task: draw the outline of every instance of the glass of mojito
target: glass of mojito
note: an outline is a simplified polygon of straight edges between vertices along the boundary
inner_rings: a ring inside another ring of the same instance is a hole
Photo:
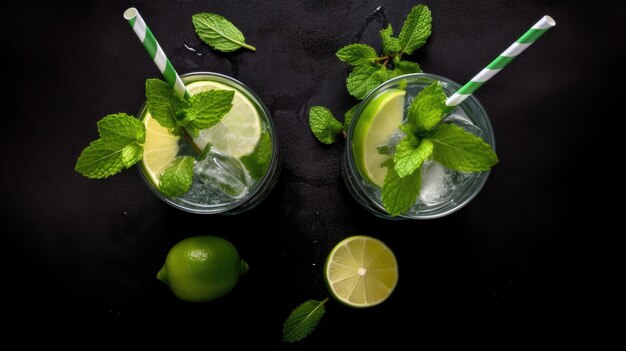
[[[161,199],[174,207],[191,213],[208,214],[236,214],[247,210],[259,204],[269,193],[278,179],[280,162],[277,137],[269,112],[257,95],[242,83],[225,75],[205,72],[196,72],[180,76],[192,96],[198,93],[215,89],[220,90],[234,91],[231,109],[218,123],[210,128],[201,130],[194,136],[185,137],[173,133],[159,124],[152,116],[146,103],[140,110],[139,117],[145,126],[146,132],[143,156],[139,168],[148,187]],[[188,191],[178,196],[168,196],[160,187],[160,175],[179,156],[194,156],[192,184]],[[197,151],[203,151],[199,157]]]
[[[409,209],[392,215],[383,202],[383,187],[386,183],[390,165],[394,166],[392,161],[397,162],[396,153],[400,150],[399,143],[406,135],[410,109],[413,101],[423,91],[435,83],[442,88],[445,95],[450,96],[462,86],[446,78],[430,74],[419,73],[397,77],[384,83],[372,91],[362,102],[355,113],[347,134],[347,146],[344,153],[343,172],[344,180],[350,192],[359,203],[375,215],[385,218],[427,219],[441,217],[452,213],[461,208],[476,196],[488,178],[489,170],[468,172],[451,169],[441,164],[437,159],[453,162],[435,148],[434,153],[431,145],[415,176],[417,180],[413,182],[418,195],[404,207]],[[473,95],[457,106],[449,109],[442,120],[436,120],[428,128],[443,125],[442,129],[451,129],[468,132],[473,141],[493,150],[492,163],[496,162],[494,133],[486,111]],[[435,133],[425,130],[416,133],[415,146],[423,134],[425,140]],[[403,195],[405,184],[400,184],[394,196],[402,200],[407,200]],[[446,143],[445,139],[432,136],[432,143]],[[411,161],[409,156],[402,161]],[[449,146],[439,144],[443,148]],[[422,151],[416,147],[417,153]]]

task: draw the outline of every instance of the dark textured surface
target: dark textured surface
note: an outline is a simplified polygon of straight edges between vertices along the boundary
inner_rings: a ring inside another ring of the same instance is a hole
[[[341,239],[355,233],[376,236],[386,242],[396,253],[401,268],[399,286],[387,303],[369,310],[351,310],[331,301],[316,333],[300,345],[321,348],[338,343],[352,346],[402,343],[415,346],[487,340],[512,333],[526,339],[563,323],[582,326],[581,313],[589,304],[585,292],[598,276],[590,273],[598,237],[584,237],[562,229],[570,222],[580,223],[582,206],[590,217],[579,171],[590,161],[585,148],[591,130],[584,122],[609,78],[608,69],[623,64],[624,48],[610,38],[623,38],[625,18],[623,7],[600,14],[600,8],[580,8],[562,1],[426,1],[434,16],[433,34],[425,47],[412,56],[427,71],[464,83],[544,14],[551,14],[559,25],[476,93],[492,119],[501,161],[478,197],[458,213],[438,220],[393,222],[377,219],[358,206],[344,187],[339,170],[344,145],[322,146],[308,131],[306,108],[321,103],[340,115],[355,102],[345,90],[346,67],[333,56],[337,48],[360,39],[379,48],[377,34],[386,20],[398,30],[413,1],[86,1],[70,0],[38,4],[31,2],[3,12],[14,19],[3,22],[5,69],[20,71],[21,80],[10,82],[10,99],[5,98],[2,187],[5,230],[0,238],[4,296],[3,318],[16,328],[59,329],[72,333],[82,328],[107,336],[145,331],[151,340],[181,339],[207,340],[207,345],[253,343],[279,349],[282,323],[293,307],[306,299],[326,297],[321,270],[327,253]],[[169,207],[151,194],[134,168],[105,181],[88,180],[72,171],[78,154],[97,134],[95,122],[107,114],[122,111],[134,114],[142,104],[144,79],[160,76],[121,14],[130,5],[137,6],[180,74],[204,69],[233,76],[251,87],[272,110],[285,167],[276,189],[260,207],[238,217],[196,216]],[[230,295],[211,303],[195,304],[180,302],[154,277],[171,245],[187,236],[217,234],[233,242],[252,268]],[[225,55],[207,49],[194,34],[190,15],[201,11],[216,12],[235,22],[258,52],[240,51]],[[386,16],[367,17],[381,4]],[[589,17],[603,19],[590,26]],[[196,49],[202,57],[186,49],[185,45]],[[29,14],[25,20],[16,10]]]

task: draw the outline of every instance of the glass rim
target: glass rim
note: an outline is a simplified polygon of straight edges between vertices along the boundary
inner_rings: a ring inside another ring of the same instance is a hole
[[[138,168],[141,175],[148,188],[160,199],[169,205],[183,211],[196,214],[221,214],[236,209],[249,202],[268,188],[273,186],[272,180],[278,171],[278,165],[280,161],[278,143],[278,138],[275,126],[269,110],[255,92],[239,80],[223,74],[212,72],[198,71],[196,72],[191,72],[180,75],[181,79],[186,83],[189,81],[197,81],[203,79],[191,80],[196,77],[200,78],[205,77],[216,77],[235,84],[234,88],[241,88],[239,90],[250,98],[257,108],[261,110],[258,112],[263,114],[271,132],[272,140],[272,155],[267,172],[254,188],[254,189],[241,198],[224,205],[218,205],[207,208],[192,208],[176,202],[164,196],[148,178],[143,166],[143,162],[139,163]],[[144,101],[137,116],[142,117],[147,111],[147,105]]]
[[[358,119],[363,109],[369,101],[379,94],[383,90],[388,89],[390,85],[396,84],[402,80],[412,80],[423,78],[444,82],[455,90],[460,89],[462,85],[452,80],[442,76],[426,73],[414,73],[400,76],[391,79],[384,82],[372,90],[359,104],[354,114],[349,127],[346,138],[346,159],[343,161],[347,163],[345,169],[354,175],[359,178],[363,178],[356,166],[353,153],[352,142],[355,126]],[[491,170],[483,172],[479,172],[484,174],[476,185],[471,194],[453,207],[440,212],[429,214],[419,214],[415,215],[403,214],[396,217],[391,217],[382,204],[379,199],[374,198],[370,192],[358,181],[351,181],[349,186],[356,187],[360,193],[359,197],[366,200],[381,213],[375,214],[386,218],[399,219],[431,219],[443,217],[453,213],[464,207],[468,203],[477,196],[485,184],[490,174]],[[496,148],[495,137],[489,116],[484,108],[477,98],[472,94],[462,103],[458,107],[472,103],[475,104],[483,116],[486,127],[485,131],[491,142],[490,144],[495,152]],[[356,198],[355,194],[351,194],[352,196]]]

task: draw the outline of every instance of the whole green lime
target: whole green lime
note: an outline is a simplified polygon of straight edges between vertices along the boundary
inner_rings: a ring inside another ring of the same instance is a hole
[[[183,300],[193,302],[202,302],[214,300],[230,292],[236,285],[241,274],[245,273],[248,269],[246,262],[240,259],[238,252],[232,243],[222,238],[213,236],[197,236],[185,239],[179,242],[170,249],[163,266],[157,274],[157,278],[169,286],[174,295]]]

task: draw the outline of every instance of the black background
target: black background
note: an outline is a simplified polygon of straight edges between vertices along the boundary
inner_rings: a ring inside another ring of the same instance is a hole
[[[358,346],[468,342],[515,334],[513,342],[539,335],[554,335],[555,327],[584,325],[583,311],[596,309],[589,292],[604,285],[592,268],[600,254],[597,233],[580,234],[564,229],[569,225],[584,226],[597,207],[585,198],[592,190],[582,182],[591,162],[589,118],[593,117],[606,85],[622,73],[626,16],[624,8],[572,5],[565,1],[426,1],[433,13],[433,33],[426,46],[411,57],[426,71],[465,83],[543,15],[553,15],[558,25],[476,93],[492,119],[500,161],[479,196],[459,212],[441,219],[425,221],[387,221],[375,218],[357,204],[341,182],[340,165],[344,145],[322,146],[308,129],[307,108],[313,105],[326,105],[339,116],[355,103],[343,85],[348,69],[333,56],[339,47],[359,40],[379,48],[378,31],[389,21],[398,32],[406,14],[418,1],[289,1],[70,1],[26,2],[3,9],[4,82],[10,92],[3,100],[3,135],[2,208],[4,228],[1,238],[3,317],[15,329],[61,330],[59,338],[85,331],[111,336],[147,333],[147,340],[184,340],[235,345],[250,343],[281,349],[281,325],[292,308],[307,299],[327,296],[320,270],[329,251],[341,239],[357,233],[379,237],[395,251],[401,268],[398,288],[385,304],[366,310],[351,310],[331,300],[319,329],[299,346],[323,347],[339,344]],[[135,168],[103,181],[88,180],[73,171],[78,154],[97,134],[95,123],[104,115],[117,112],[136,113],[143,102],[144,79],[161,76],[121,14],[129,6],[137,6],[179,73],[211,71],[233,76],[252,88],[270,108],[277,128],[284,165],[278,186],[260,207],[236,217],[191,215],[169,207],[149,192]],[[155,276],[172,244],[192,235],[220,235],[233,242],[252,268],[232,293],[214,302],[195,304],[178,301]],[[234,22],[258,50],[224,54],[208,49],[194,34],[190,16],[201,11],[219,13]],[[11,71],[20,74],[17,81],[8,78]],[[200,56],[185,48],[185,44],[204,54]],[[368,16],[381,5],[380,14]]]

